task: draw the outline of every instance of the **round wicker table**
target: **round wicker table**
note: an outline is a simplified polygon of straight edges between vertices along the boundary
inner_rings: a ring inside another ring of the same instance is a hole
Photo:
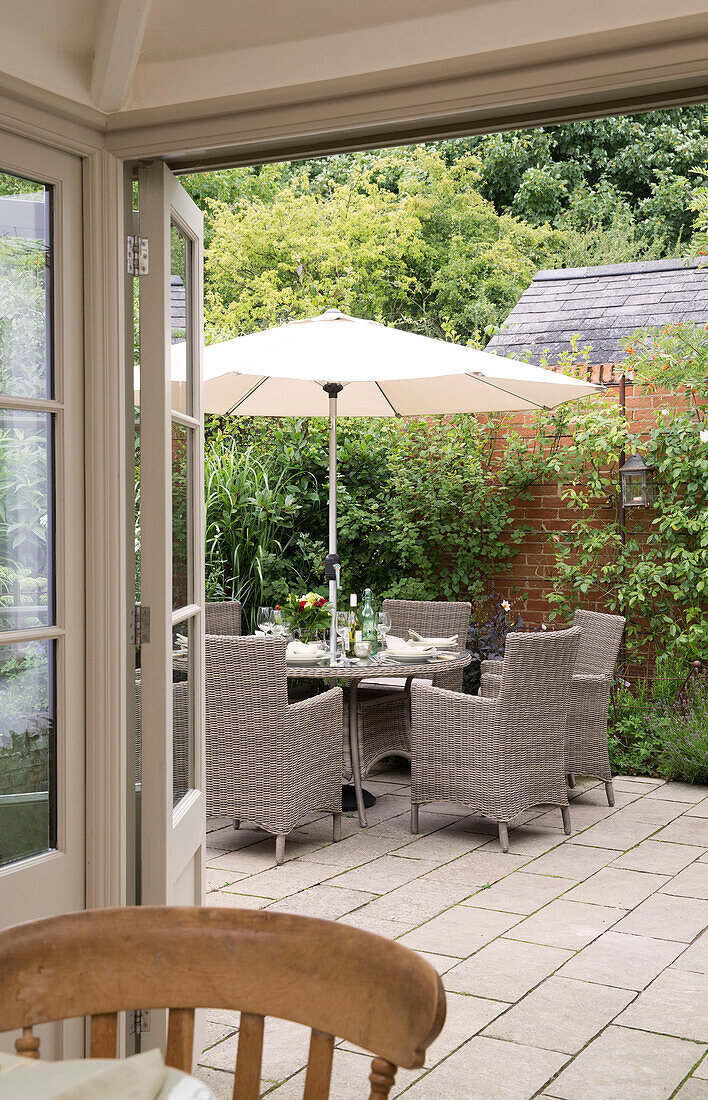
[[[373,805],[377,799],[362,787],[357,726],[358,688],[362,680],[397,677],[406,679],[404,691],[409,692],[411,681],[417,677],[429,677],[432,671],[451,670],[464,667],[471,662],[471,654],[466,651],[442,657],[436,657],[423,662],[405,663],[391,659],[384,661],[368,658],[346,665],[325,659],[314,665],[287,664],[287,674],[289,678],[317,679],[342,682],[347,689],[348,700],[345,733],[348,739],[356,804],[360,824],[362,828],[367,826],[365,799],[366,794],[368,805]]]

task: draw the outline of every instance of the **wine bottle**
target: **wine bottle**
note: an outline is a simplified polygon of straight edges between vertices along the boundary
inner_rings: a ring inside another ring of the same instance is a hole
[[[369,643],[371,656],[377,652],[377,634],[375,620],[375,613],[373,603],[373,597],[371,589],[367,588],[364,593],[364,599],[361,611],[362,635],[363,642]]]
[[[362,640],[362,625],[357,606],[357,593],[352,593],[350,597],[349,628],[348,642],[346,652],[346,656],[350,658],[356,656],[355,648],[357,643]]]

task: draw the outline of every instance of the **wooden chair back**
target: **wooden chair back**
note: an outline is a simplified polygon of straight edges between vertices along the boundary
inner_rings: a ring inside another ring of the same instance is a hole
[[[237,1100],[257,1100],[260,1091],[264,1020],[269,1015],[310,1026],[311,1034],[303,1100],[327,1100],[335,1038],[343,1038],[373,1053],[370,1100],[389,1096],[397,1067],[422,1067],[426,1049],[439,1033],[445,1018],[445,996],[436,970],[409,949],[369,933],[333,922],[286,914],[210,908],[141,907],[86,911],[19,925],[0,932],[0,1032],[23,1029],[15,1049],[27,1057],[39,1058],[39,1041],[32,1028],[44,1023],[90,1015],[90,1056],[117,1057],[117,1012],[138,1008],[169,1009],[166,1064],[191,1073],[195,1008],[217,1008],[241,1011],[233,1096]]]

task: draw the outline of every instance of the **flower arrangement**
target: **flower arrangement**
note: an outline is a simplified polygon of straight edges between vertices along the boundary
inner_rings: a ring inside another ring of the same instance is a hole
[[[327,599],[317,593],[311,591],[302,596],[292,593],[288,595],[282,607],[282,611],[289,622],[292,630],[298,632],[302,640],[314,639],[317,635],[329,629],[331,618],[331,608]]]

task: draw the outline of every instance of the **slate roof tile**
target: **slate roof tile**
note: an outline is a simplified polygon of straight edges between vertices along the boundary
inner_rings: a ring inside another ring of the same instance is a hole
[[[622,360],[622,340],[632,335],[636,329],[680,321],[708,324],[708,268],[679,259],[664,260],[537,272],[533,281],[488,347],[499,354],[519,356],[530,350],[530,362],[537,363],[546,349],[552,362],[569,349],[571,337],[577,336],[581,347],[593,344],[592,359],[593,363],[614,363]]]

